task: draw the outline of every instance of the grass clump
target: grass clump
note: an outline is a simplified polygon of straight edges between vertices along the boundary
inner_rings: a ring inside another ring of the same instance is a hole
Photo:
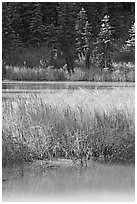
[[[130,162],[134,162],[135,156],[135,128],[133,110],[130,110],[130,104],[126,104],[121,108],[118,101],[115,101],[113,105],[109,100],[110,108],[107,103],[109,97],[112,101],[116,97],[116,93],[112,93],[113,97],[104,93],[101,97],[101,94],[97,93],[90,94],[83,90],[69,94],[64,92],[61,93],[49,94],[42,98],[35,94],[30,95],[26,98],[8,99],[3,99],[3,122],[2,143],[3,153],[2,157],[3,165],[18,163],[25,161],[31,161],[37,159],[44,159],[63,158],[72,159],[73,161],[80,160],[82,161],[90,158],[101,161]],[[102,107],[99,102],[100,102],[102,96],[107,99],[102,100]]]

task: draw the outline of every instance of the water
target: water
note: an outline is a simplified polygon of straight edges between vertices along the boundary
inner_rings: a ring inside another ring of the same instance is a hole
[[[79,89],[80,86],[80,88],[89,89],[95,89],[96,87],[100,89],[108,88],[119,87],[135,87],[135,85],[134,83],[114,82],[3,82],[2,85],[2,89],[5,90],[35,90],[40,89],[38,90],[49,89]]]
[[[37,83],[3,83],[2,85],[2,89],[5,90],[12,90],[10,89],[15,90],[36,90],[53,89],[77,89],[82,86],[84,88],[89,89],[87,88],[92,89],[96,88],[94,87],[96,86],[90,86],[90,84],[88,83],[80,84],[82,83],[59,83],[55,82],[51,83],[41,83],[35,82]]]
[[[79,163],[75,164],[70,160],[63,160],[59,159],[52,167],[47,167],[47,164],[42,161],[36,161],[30,164],[24,165],[24,176],[22,177],[20,173],[20,167],[4,168],[3,171],[3,178],[5,178],[5,181],[3,181],[3,201],[65,201],[63,202],[72,201],[124,201],[134,201],[135,176],[134,172],[135,170],[134,165],[124,165],[101,163],[96,162],[91,160],[88,164],[88,167],[81,167]]]

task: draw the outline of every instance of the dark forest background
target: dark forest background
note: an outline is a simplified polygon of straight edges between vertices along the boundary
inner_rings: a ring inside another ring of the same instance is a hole
[[[75,70],[75,63],[83,60],[85,69],[89,69],[98,67],[100,69],[107,67],[110,71],[113,69],[112,62],[134,62],[135,60],[134,52],[135,54],[135,2],[103,2],[99,3],[93,2],[68,2],[70,3],[59,2],[2,2],[2,41],[3,75],[6,71],[6,65],[19,66],[25,66],[31,68],[37,67],[41,65],[45,68],[51,65],[54,69],[58,69],[66,65],[66,69],[71,75]]]

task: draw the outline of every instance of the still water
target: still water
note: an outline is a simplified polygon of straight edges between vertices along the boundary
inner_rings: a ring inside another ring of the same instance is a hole
[[[134,201],[135,177],[135,169],[134,165],[126,165],[101,163],[97,162],[91,160],[88,164],[88,167],[81,167],[79,163],[74,164],[71,160],[65,160],[61,159],[54,162],[54,165],[48,165],[42,161],[36,161],[32,163],[26,164],[23,167],[23,176],[21,176],[21,167],[17,166],[10,168],[3,168],[3,201],[63,201],[65,202],[70,201],[78,201],[76,202],[85,201],[125,201]]]
[[[29,82],[16,82],[12,81],[14,82],[3,82],[2,85],[2,89],[5,90],[26,90],[49,89],[79,89],[80,86],[80,88],[89,89],[93,89],[96,87],[100,88],[100,89],[116,87],[135,87],[135,83],[129,82],[131,83],[121,82],[90,82],[86,81],[64,82]]]

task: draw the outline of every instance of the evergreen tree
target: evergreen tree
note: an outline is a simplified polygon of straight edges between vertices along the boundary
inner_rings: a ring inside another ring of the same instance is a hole
[[[129,30],[129,38],[126,42],[127,49],[130,51],[135,51],[135,22]]]
[[[80,57],[84,57],[85,59],[85,64],[88,69],[90,65],[90,50],[91,52],[90,47],[92,38],[91,29],[91,25],[89,24],[85,9],[82,6],[82,8],[78,14],[77,16],[76,25],[76,48],[78,53]]]
[[[14,25],[16,21],[16,7],[14,3],[8,2],[6,2],[2,4],[2,34],[3,46],[3,50],[5,50],[7,52],[14,49],[16,45],[17,47],[20,42],[19,41],[19,36],[15,29],[14,30]]]
[[[6,75],[6,64],[10,64],[12,62],[12,58],[15,54],[16,51],[22,46],[22,42],[20,38],[19,33],[15,30],[14,26],[16,23],[16,4],[12,2],[6,2],[2,3],[2,77],[5,77]]]
[[[109,15],[105,15],[101,22],[101,26],[98,40],[97,45],[98,48],[97,51],[100,55],[101,59],[102,59],[101,66],[106,67],[112,68],[111,67],[111,53],[113,52],[114,44],[114,40],[112,36],[113,30],[112,25],[111,27],[110,22],[109,18],[110,19]]]
[[[75,50],[75,3],[60,3],[58,7],[58,19],[56,29],[57,41],[57,45],[61,51],[62,51],[65,59],[66,59],[67,67],[69,73],[74,72],[74,68]]]
[[[80,55],[80,56],[85,55],[86,48],[88,45],[87,46],[88,41],[87,36],[88,38],[87,33],[87,28],[88,20],[86,14],[86,12],[84,8],[82,8],[78,14],[77,16],[76,25],[76,46],[77,50]]]
[[[41,8],[41,4],[39,3],[33,3],[33,6],[31,8],[31,14],[29,26],[30,34],[28,43],[34,45],[32,46],[36,46],[40,45],[40,43],[44,42],[45,30],[45,26],[43,24],[42,17]]]
[[[18,31],[21,41],[22,39],[23,44],[25,47],[29,46],[29,41],[31,38],[30,24],[31,18],[33,14],[33,3],[31,2],[19,2],[14,4],[16,4],[16,20],[14,25],[14,29],[17,31]]]

